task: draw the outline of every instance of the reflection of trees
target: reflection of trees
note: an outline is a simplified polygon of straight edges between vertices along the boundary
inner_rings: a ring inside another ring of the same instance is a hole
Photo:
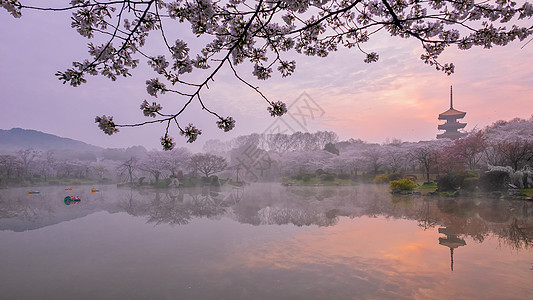
[[[43,201],[43,195],[28,195],[20,193],[19,195],[13,194],[0,194],[0,219],[9,218],[15,218],[26,221],[34,221],[40,218],[43,214],[55,212],[51,206],[50,206],[48,201]]]
[[[176,197],[171,197],[169,193],[165,193],[163,198],[161,193],[157,191],[154,198],[150,204],[151,204],[148,211],[148,222],[151,223],[161,224],[162,223],[175,224],[180,225],[189,223],[192,216],[188,207],[180,205],[183,203],[178,202]]]
[[[21,189],[0,190],[0,219],[17,219],[31,221],[44,218],[62,220],[76,218],[95,211],[125,212],[133,216],[146,218],[149,223],[179,225],[188,223],[197,218],[210,218],[229,217],[241,223],[256,225],[269,224],[293,224],[299,226],[331,226],[336,224],[341,217],[355,218],[364,216],[414,220],[423,228],[446,227],[454,228],[455,233],[462,238],[470,237],[477,242],[483,242],[487,236],[494,235],[502,239],[502,244],[518,249],[531,249],[533,237],[533,203],[525,201],[512,201],[488,199],[403,197],[406,199],[394,198],[386,187],[362,184],[358,186],[334,187],[282,187],[278,184],[267,184],[261,183],[238,187],[224,186],[218,190],[208,189],[167,189],[157,190],[113,189],[107,193],[91,194],[88,189],[83,196],[81,206],[66,208],[62,201],[65,195],[64,189],[56,189],[54,193],[41,191],[41,195],[27,195],[26,191]]]
[[[67,191],[62,187],[42,187],[39,194],[35,194],[31,195],[27,193],[27,188],[11,188],[4,190],[0,190],[0,219],[5,219],[0,230],[11,230],[15,231],[35,229],[82,217],[94,212],[104,210],[115,212],[118,210],[113,205],[109,205],[101,200],[104,193],[91,194],[90,187],[84,186],[85,187],[77,186],[74,191],[71,190]],[[64,202],[65,196],[74,196],[82,198],[80,204],[73,206],[66,206]]]
[[[131,193],[127,200],[122,202],[121,207],[129,214],[136,216],[143,216],[147,217],[149,223],[180,225],[188,224],[194,218],[199,218],[203,217],[210,218],[225,214],[229,208],[239,203],[242,197],[242,188],[231,188],[229,191],[219,192],[207,189],[157,190],[151,192],[147,191],[143,191],[140,197],[134,197]]]
[[[418,224],[420,227],[424,228],[424,230],[434,227],[437,223],[438,220],[435,217],[431,212],[431,208],[430,203],[429,201],[424,201],[423,204],[417,212],[417,216]]]
[[[326,212],[322,212],[310,209],[306,210],[302,209],[278,208],[266,207],[257,212],[260,220],[260,225],[271,225],[275,224],[279,225],[286,224],[293,224],[297,226],[308,226],[312,225],[325,226],[331,226],[337,224],[338,218],[334,212],[330,211]]]
[[[519,220],[514,218],[509,227],[504,227],[502,232],[499,233],[500,238],[502,238],[503,242],[507,244],[511,247],[515,249],[528,249],[533,247],[533,221]]]
[[[211,195],[211,193],[206,193],[199,195],[191,195],[192,201],[188,203],[191,210],[191,214],[198,217],[205,217],[209,218],[224,214],[226,210],[225,205],[222,205],[223,201],[216,197],[219,195]]]
[[[478,212],[481,218],[482,218],[486,221],[493,223],[506,223],[510,220],[511,216],[508,206],[509,202],[498,200],[493,199],[489,199],[480,204],[478,208]]]

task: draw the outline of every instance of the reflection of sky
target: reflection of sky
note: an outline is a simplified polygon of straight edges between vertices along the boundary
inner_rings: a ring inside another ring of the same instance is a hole
[[[530,294],[532,290],[528,283],[532,276],[529,266],[531,258],[531,253],[519,253],[498,248],[498,242],[494,239],[487,241],[482,245],[467,241],[467,246],[456,249],[454,254],[455,270],[450,272],[450,252],[448,248],[438,244],[438,234],[436,228],[422,232],[415,222],[402,220],[388,221],[383,218],[372,218],[364,217],[353,220],[344,219],[335,226],[304,232],[280,241],[275,241],[257,245],[249,245],[244,255],[233,257],[237,263],[243,261],[251,269],[262,273],[265,268],[273,271],[315,275],[313,282],[307,288],[329,294],[342,295],[336,288],[352,290],[356,298],[383,298],[447,299],[446,298],[520,299]]]
[[[250,190],[256,197],[246,198],[237,205],[243,211],[259,212],[261,207],[292,207],[295,217],[310,207],[326,212],[333,203],[346,210],[352,205],[375,204],[398,214],[375,217],[340,217],[334,226],[252,225],[231,220],[232,214],[193,218],[185,225],[148,222],[147,214],[159,214],[161,210],[183,202],[148,193],[130,195],[128,191],[109,187],[101,187],[98,194],[83,194],[89,188],[75,186],[73,192],[82,194],[82,202],[76,205],[65,206],[62,202],[63,193],[72,193],[43,186],[40,197],[23,197],[29,207],[36,207],[37,219],[56,214],[61,221],[24,232],[0,231],[0,244],[2,248],[0,281],[5,299],[65,298],[100,299],[104,295],[109,298],[196,299],[441,299],[449,298],[480,299],[524,299],[533,292],[530,284],[533,274],[530,269],[533,258],[531,250],[513,250],[490,235],[482,244],[465,237],[466,246],[456,248],[454,255],[454,271],[450,271],[450,249],[439,244],[438,226],[424,231],[417,221],[400,218],[409,211],[409,206],[395,205],[372,194],[372,186],[361,185],[358,193],[342,196],[338,188],[339,195],[319,201],[308,195],[306,201],[296,194],[281,196],[283,189],[274,190],[264,185],[272,194],[266,195],[258,190]],[[136,216],[129,215],[116,205],[130,203],[139,208]],[[440,216],[445,224],[455,225],[453,214]],[[68,213],[77,215],[85,211],[84,217],[70,218]],[[192,200],[185,196],[184,203]]]
[[[370,65],[364,64],[362,53],[345,50],[330,54],[327,59],[299,56],[296,73],[288,79],[283,79],[276,73],[269,82],[251,80],[253,85],[261,86],[263,92],[273,100],[281,99],[291,104],[305,90],[325,111],[325,115],[308,125],[309,130],[333,130],[340,134],[341,139],[358,138],[372,142],[380,142],[393,137],[412,141],[434,139],[437,133],[437,115],[448,108],[449,86],[454,85],[455,108],[466,112],[467,129],[481,128],[501,119],[508,120],[515,117],[528,118],[533,110],[531,98],[533,71],[525,66],[533,66],[533,43],[521,49],[522,43],[514,43],[505,48],[496,48],[489,50],[476,49],[468,51],[449,49],[442,56],[443,63],[453,61],[457,66],[455,75],[447,76],[422,63],[419,59],[421,52],[419,43],[413,40],[390,39],[377,34],[375,41],[364,46],[367,51],[377,51],[380,55],[380,62]],[[104,114],[113,115],[118,123],[145,121],[138,107],[143,100],[160,100],[164,108],[178,107],[183,101],[177,97],[168,95],[155,99],[146,94],[144,80],[155,76],[142,61],[139,69],[133,71],[134,77],[113,82],[102,78],[89,77],[89,83],[76,89],[62,84],[53,75],[57,70],[67,69],[72,61],[84,58],[86,54],[86,41],[70,28],[69,12],[44,15],[27,11],[21,19],[12,19],[3,9],[0,13],[0,71],[3,108],[0,112],[0,128],[22,127],[82,140],[96,145],[116,147],[125,147],[141,143],[148,148],[157,148],[164,128],[156,126],[139,129],[123,129],[118,136],[108,137],[98,130],[94,123],[94,116]],[[205,131],[197,149],[205,140],[216,137],[224,139],[254,132],[263,132],[273,120],[266,111],[266,103],[252,91],[234,79],[230,71],[222,71],[203,98],[210,108],[225,116],[231,114],[237,121],[237,129],[223,136],[214,124],[216,120],[201,111],[198,105],[193,105],[191,112],[185,114],[182,123],[194,122]],[[251,78],[251,65],[238,67],[245,78]],[[190,48],[199,48],[193,43]],[[178,143],[185,144],[181,138]]]

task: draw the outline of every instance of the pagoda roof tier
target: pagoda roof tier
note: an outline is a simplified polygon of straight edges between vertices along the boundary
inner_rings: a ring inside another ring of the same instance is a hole
[[[462,112],[452,108],[450,108],[450,109],[440,114],[438,119],[442,120],[451,119],[456,118],[454,119],[463,118],[466,114],[466,112]]]
[[[447,123],[438,125],[438,129],[441,130],[451,130],[455,129],[455,130],[464,128],[467,124],[466,123],[462,123],[457,122],[453,123]]]
[[[446,138],[453,139],[457,139],[462,137],[466,134],[464,133],[463,133],[455,131],[453,132],[447,131],[447,132],[440,134],[437,135],[437,139]]]

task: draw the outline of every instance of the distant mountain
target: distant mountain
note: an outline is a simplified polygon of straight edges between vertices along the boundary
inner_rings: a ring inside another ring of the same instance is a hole
[[[0,151],[14,151],[31,148],[38,150],[71,150],[96,152],[104,150],[103,148],[91,145],[80,141],[49,134],[34,130],[30,130],[18,128],[13,128],[9,130],[4,130],[0,129]]]

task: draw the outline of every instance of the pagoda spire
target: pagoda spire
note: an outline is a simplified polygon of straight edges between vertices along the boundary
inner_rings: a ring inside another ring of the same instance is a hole
[[[450,89],[450,109],[453,109],[453,87],[451,84]]]
[[[450,248],[451,260],[451,270],[453,273],[453,266],[454,262],[453,260],[454,248]]]

